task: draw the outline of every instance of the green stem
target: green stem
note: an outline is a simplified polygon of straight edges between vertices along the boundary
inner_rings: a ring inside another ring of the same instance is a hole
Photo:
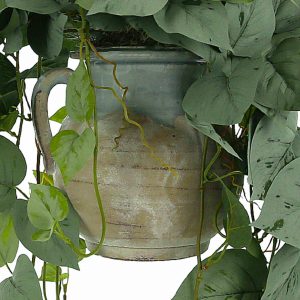
[[[47,300],[46,284],[46,270],[47,264],[48,263],[44,262],[43,269],[42,281],[44,282],[42,282],[43,290],[44,300]]]
[[[16,55],[16,74],[17,86],[18,96],[20,104],[21,110],[21,114],[23,117],[24,113],[24,108],[23,97],[23,93],[22,84],[20,76],[20,61],[19,52],[17,52]],[[20,119],[19,131],[18,131],[16,144],[19,148],[20,145],[22,132],[24,120],[25,119],[21,118]]]
[[[67,300],[67,294],[69,279],[70,275],[69,268],[67,270],[68,278],[67,276],[67,281],[64,285],[63,283],[63,292],[64,290],[63,300]]]
[[[60,284],[59,275],[59,266],[57,266],[56,269],[56,300],[60,300],[60,295],[59,282]]]
[[[201,241],[204,222],[205,199],[205,169],[207,153],[208,145],[208,137],[205,136],[204,139],[202,147],[202,155],[200,171],[200,221],[198,234],[197,239],[197,259],[198,263],[197,270],[197,274],[194,293],[194,299],[196,300],[198,299],[201,277],[202,277],[202,273],[203,267],[201,257]]]
[[[270,269],[271,263],[276,251],[277,244],[278,240],[277,238],[273,238],[273,242],[271,255],[269,264],[268,268]]]
[[[8,264],[9,263],[5,263],[6,268],[7,268],[10,273],[10,274],[14,274],[13,273]]]
[[[35,267],[36,257],[35,255],[32,255],[32,263],[33,267]]]
[[[28,200],[29,198],[29,196],[23,192],[20,188],[16,187],[14,188],[19,192]]]

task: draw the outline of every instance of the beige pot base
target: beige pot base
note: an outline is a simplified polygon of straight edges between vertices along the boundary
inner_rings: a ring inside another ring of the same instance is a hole
[[[96,254],[108,258],[131,261],[162,261],[182,259],[191,257],[196,256],[196,245],[167,248],[130,248],[114,246],[110,246],[104,245],[101,250]],[[96,244],[86,241],[88,250],[91,251],[95,248]],[[202,254],[208,249],[209,242],[202,244]]]

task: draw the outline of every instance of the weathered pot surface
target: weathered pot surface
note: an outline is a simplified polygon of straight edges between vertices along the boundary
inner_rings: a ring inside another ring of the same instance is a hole
[[[154,158],[141,141],[138,129],[131,125],[122,130],[121,136],[116,144],[115,139],[124,125],[122,108],[109,91],[97,91],[97,107],[99,127],[98,179],[107,221],[107,230],[105,242],[99,254],[107,257],[130,260],[166,260],[190,257],[196,254],[196,242],[200,217],[200,195],[199,191],[200,175],[201,143],[202,136],[188,125],[181,107],[181,103],[186,90],[202,71],[203,65],[196,57],[186,51],[170,50],[157,51],[128,49],[108,52],[103,54],[118,64],[118,79],[129,88],[127,103],[132,118],[140,123],[144,128],[147,140],[154,149],[157,156],[176,170],[176,176],[164,168],[160,162]],[[51,134],[47,120],[47,98],[52,87],[58,83],[66,83],[72,71],[59,69],[52,71],[40,79],[35,88],[33,101],[35,126],[40,145],[45,157],[45,163],[48,171],[54,173],[55,185],[65,190],[81,219],[81,232],[91,250],[98,241],[101,234],[101,221],[93,186],[92,160],[78,173],[68,185],[64,185],[58,168],[54,166],[49,149]],[[202,236],[203,250],[206,250],[209,241],[216,233],[214,218],[221,200],[221,187],[217,184],[209,184],[206,190],[204,228]],[[112,75],[112,67],[94,58],[92,62],[93,77],[97,85],[116,87]],[[86,125],[73,122],[70,118],[65,118],[61,130],[72,129],[82,133]],[[209,147],[210,155],[215,151],[214,147]]]

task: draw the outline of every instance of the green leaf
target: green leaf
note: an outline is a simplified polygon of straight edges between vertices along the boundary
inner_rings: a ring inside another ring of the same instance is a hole
[[[94,1],[95,0],[76,0],[75,3],[87,10],[89,10],[91,8]]]
[[[68,200],[59,189],[55,187],[37,184],[30,184],[31,193],[27,208],[29,220],[36,228],[44,230],[52,230],[55,224],[63,220],[67,217],[68,213]]]
[[[101,1],[94,1],[92,6],[88,13],[90,15],[100,13],[107,13],[115,15],[127,15],[142,16],[153,15],[164,7],[169,0],[125,0],[121,1],[117,0],[103,0]]]
[[[15,187],[21,183],[25,177],[26,173],[26,163],[23,155],[16,145],[11,142],[7,139],[0,135],[0,213],[12,207],[16,199],[16,194]]]
[[[300,250],[291,246],[286,244],[281,248],[271,261],[270,272],[268,277],[266,289],[261,299],[264,300],[272,300],[281,299],[296,300],[300,299],[300,288],[298,279],[300,275]]]
[[[228,33],[228,22],[225,8],[222,3],[206,1],[201,2],[197,5],[185,5],[183,0],[171,0],[164,8],[154,15],[155,20],[160,27],[167,33],[178,33],[200,42],[212,45],[229,50],[231,49]]]
[[[32,240],[32,235],[36,232],[36,228],[30,223],[27,213],[27,201],[18,200],[15,205],[13,211],[13,216],[16,233],[19,239],[24,246],[26,248],[33,254],[42,260],[57,265],[69,267],[75,269],[79,269],[77,256],[68,245],[54,235],[51,236],[50,240],[45,242],[35,241]],[[64,232],[72,241],[75,245],[79,246],[79,218],[71,205],[69,203],[69,214],[65,220],[60,223],[61,227]]]
[[[224,125],[234,124],[241,122],[245,113],[248,109],[253,101],[259,79],[261,75],[261,59],[233,58],[232,60],[228,60],[222,71],[213,71],[200,78],[190,87],[185,96],[183,102],[183,109],[191,118],[195,123],[206,123]]]
[[[24,255],[20,255],[17,261],[15,269],[12,276],[6,279],[0,283],[0,295],[1,299],[26,300],[30,299],[39,300],[43,300],[42,295],[38,279],[33,266],[31,262],[27,256],[23,254]]]
[[[255,0],[251,5],[247,4],[235,5],[237,4],[226,4],[226,8],[229,22],[229,34],[234,55],[239,56],[249,57],[260,56],[265,51],[271,48],[271,41],[275,28],[275,15],[273,7],[272,0]]]
[[[50,240],[51,237],[53,233],[53,230],[39,230],[35,232],[32,236],[32,240],[35,241],[45,242],[49,240]]]
[[[68,17],[63,14],[56,13],[50,15],[30,14],[29,20],[28,33],[28,41],[31,47],[35,53],[43,57],[51,59],[59,55],[62,49],[63,41],[63,34],[65,25],[67,21]]]
[[[39,279],[41,282],[43,279],[44,273],[45,271],[45,280],[48,282],[56,282],[56,272],[57,266],[47,263],[47,264],[43,266],[40,278]],[[63,280],[67,279],[70,276],[66,273],[62,273],[62,269],[59,267],[58,266],[59,276],[58,274],[58,279],[62,281]]]
[[[229,299],[236,299],[259,300],[261,297],[267,277],[267,268],[264,261],[251,256],[246,250],[227,250],[219,262],[209,266],[207,269],[202,272],[202,278],[199,291],[199,300],[206,299],[218,300]],[[173,300],[187,300],[194,299],[194,290],[197,272],[197,266],[190,273],[184,281],[177,292]],[[208,261],[206,259],[203,264],[206,265]]]
[[[281,1],[278,7],[276,14],[276,33],[278,33],[287,32],[295,29],[300,27],[300,0],[291,0],[287,1]]]
[[[300,225],[300,201],[299,197],[300,191],[299,173],[300,167],[300,158],[297,158],[285,166],[277,175],[268,191],[260,216],[252,225],[265,231],[293,246],[300,248],[300,238],[298,229]]]
[[[0,116],[0,131],[11,131],[11,130],[16,122],[17,119],[19,114],[17,110],[15,110],[11,112],[7,115],[4,115]]]
[[[66,184],[72,179],[77,172],[81,170],[90,159],[93,154],[95,143],[95,138],[92,129],[88,128],[80,135],[74,131],[70,130],[62,131],[57,134],[52,140],[50,146],[52,155],[60,170],[65,183]]]
[[[224,206],[225,211],[227,215],[226,229],[226,240],[228,244],[234,248],[241,248],[246,247],[251,243],[252,237],[251,227],[249,226],[250,222],[248,214],[246,210],[239,200],[237,196],[228,189],[224,183],[223,186],[223,194],[222,199]]]
[[[67,87],[66,104],[68,115],[75,121],[81,122],[90,120],[92,116],[95,103],[93,87],[91,86],[87,69],[83,61],[81,60],[79,65],[69,79]]]
[[[65,118],[66,118],[68,114],[67,113],[67,109],[65,105],[64,107],[60,108],[56,113],[49,118],[49,120],[56,122],[61,124]]]
[[[16,235],[13,225],[13,220],[11,215],[9,211],[7,211],[3,213],[0,213],[0,267],[4,266],[6,263],[10,263],[13,262],[16,256],[18,249],[19,241]]]
[[[120,31],[125,29],[127,25],[123,17],[108,14],[106,13],[98,13],[98,14],[87,16],[87,20],[89,21],[90,27],[94,29],[94,30],[113,31]]]
[[[59,11],[61,7],[56,0],[45,0],[41,1],[33,0],[25,0],[27,1],[21,0],[5,0],[7,7],[17,8],[18,9],[36,13],[41,14],[50,14]]]
[[[252,200],[263,200],[271,184],[278,173],[284,166],[295,158],[295,156],[292,148],[294,140],[296,136],[297,128],[297,123],[298,117],[296,112],[278,112],[274,117],[270,118],[266,116],[259,123],[255,131],[251,145],[250,151],[249,180],[253,187]]]

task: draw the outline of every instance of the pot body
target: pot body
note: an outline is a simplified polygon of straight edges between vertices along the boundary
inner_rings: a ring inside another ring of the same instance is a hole
[[[97,106],[99,133],[98,179],[107,223],[107,230],[104,245],[99,254],[106,257],[130,260],[166,260],[183,258],[196,255],[196,243],[200,220],[200,191],[201,135],[187,124],[181,105],[186,90],[199,76],[203,70],[203,64],[193,55],[184,51],[117,50],[102,53],[105,57],[118,63],[117,76],[122,84],[129,87],[126,103],[131,117],[143,126],[148,143],[153,147],[155,155],[144,146],[140,138],[140,133],[137,127],[126,124],[123,119],[123,110],[110,91],[97,90]],[[66,187],[57,168],[54,175],[56,185],[65,190],[81,219],[81,232],[87,241],[88,246],[91,250],[99,240],[101,235],[101,220],[93,186],[92,160],[73,179]],[[221,201],[221,187],[217,184],[211,184],[207,186],[205,201],[204,226],[202,237],[203,244],[202,249],[206,250],[209,241],[216,233],[214,217]],[[91,71],[97,86],[112,86],[119,92],[112,75],[112,66],[93,58]],[[86,128],[84,124],[78,124],[67,118],[62,125],[62,130],[72,129],[81,132]],[[175,169],[176,175],[163,168],[162,161]],[[209,147],[210,157],[216,149]]]

